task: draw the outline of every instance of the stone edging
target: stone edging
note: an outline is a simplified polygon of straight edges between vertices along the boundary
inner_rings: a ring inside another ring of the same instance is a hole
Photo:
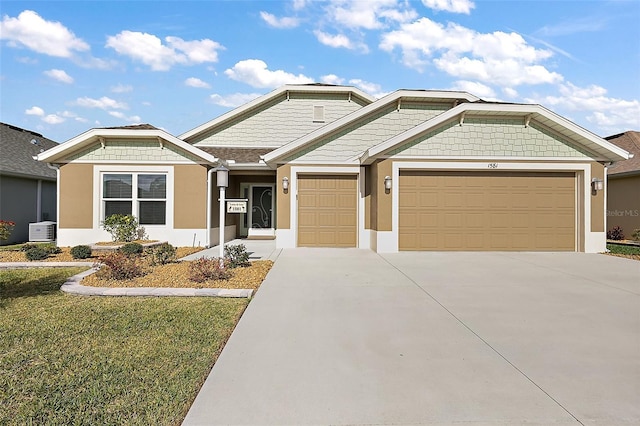
[[[83,278],[97,272],[97,269],[91,267],[94,263],[82,262],[6,262],[0,264],[0,269],[19,268],[46,267],[63,267],[86,266],[91,268],[71,277],[61,286],[61,290],[66,293],[91,296],[140,296],[163,297],[169,296],[174,297],[220,297],[243,298],[251,298],[254,290],[250,289],[196,288],[172,288],[150,287],[99,287],[85,286],[80,283]]]

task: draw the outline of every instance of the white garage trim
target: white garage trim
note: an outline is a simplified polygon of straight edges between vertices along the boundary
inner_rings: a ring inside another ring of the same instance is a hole
[[[584,250],[589,253],[605,251],[606,245],[606,240],[603,232],[590,232],[591,216],[591,164],[585,164],[515,163],[511,162],[494,161],[492,162],[394,162],[392,168],[392,231],[376,232],[377,241],[375,245],[379,253],[395,253],[399,251],[399,178],[401,170],[433,170],[456,171],[565,171],[583,172],[583,182],[584,212],[582,217],[577,217],[580,215],[578,205],[576,203],[576,248],[580,247],[579,236],[581,232],[581,227],[584,228]]]

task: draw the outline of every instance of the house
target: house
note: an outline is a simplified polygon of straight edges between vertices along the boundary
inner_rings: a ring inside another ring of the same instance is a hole
[[[607,188],[607,231],[617,226],[621,227],[626,238],[630,238],[634,230],[640,229],[640,131],[628,131],[623,133],[610,136],[605,138],[609,142],[631,153],[634,157],[615,163],[607,168],[608,183]]]
[[[10,244],[24,242],[29,240],[29,223],[44,221],[56,221],[57,217],[56,200],[56,171],[44,163],[36,161],[34,157],[48,149],[58,146],[58,143],[44,137],[41,134],[0,122],[0,219],[15,222],[15,226],[9,239],[5,241],[0,241],[0,244]]]
[[[72,245],[109,239],[99,222],[110,212],[130,212],[139,217],[149,236],[179,245],[214,245],[218,243],[218,193],[214,170],[219,163],[230,169],[226,198],[247,203],[247,213],[226,213],[224,237],[275,238],[277,247],[359,247],[387,253],[402,250],[503,250],[599,252],[605,250],[605,164],[628,159],[628,152],[539,105],[486,102],[466,92],[427,90],[398,90],[378,100],[352,86],[312,85],[286,85],[176,137],[148,125],[124,128],[92,129],[37,157],[59,169],[60,185],[59,245]]]

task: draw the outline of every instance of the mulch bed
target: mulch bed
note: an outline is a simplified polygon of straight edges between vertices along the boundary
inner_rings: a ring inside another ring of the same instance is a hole
[[[71,256],[69,247],[61,247],[62,252],[58,254],[52,255],[43,260],[38,261],[41,262],[76,262],[80,261],[91,262],[97,262],[100,254],[104,254],[108,251],[101,250],[100,252],[94,252],[93,256],[87,259],[75,259]],[[0,251],[0,262],[28,262],[24,251],[11,251]],[[179,258],[204,250],[202,247],[177,247],[176,250],[178,259]]]

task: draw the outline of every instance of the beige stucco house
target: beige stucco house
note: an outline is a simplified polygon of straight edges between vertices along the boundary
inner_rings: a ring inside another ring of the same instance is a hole
[[[627,159],[629,153],[541,106],[488,102],[463,91],[399,90],[378,100],[354,87],[315,85],[286,85],[176,137],[148,125],[109,129],[92,129],[39,156],[40,160],[57,165],[59,172],[59,245],[72,245],[108,239],[99,222],[109,213],[130,212],[137,216],[151,238],[168,240],[175,245],[214,245],[218,243],[218,197],[214,169],[222,163],[230,170],[227,198],[247,201],[248,213],[226,213],[225,237],[275,238],[278,247],[358,247],[383,252],[410,250],[503,250],[595,252],[605,250],[605,164]]]
[[[627,151],[634,156],[627,160],[621,161],[610,166],[607,170],[608,177],[607,196],[607,230],[611,230],[617,226],[621,227],[626,238],[630,238],[635,230],[640,228],[640,131],[628,131],[623,133],[610,136],[604,139]]]

